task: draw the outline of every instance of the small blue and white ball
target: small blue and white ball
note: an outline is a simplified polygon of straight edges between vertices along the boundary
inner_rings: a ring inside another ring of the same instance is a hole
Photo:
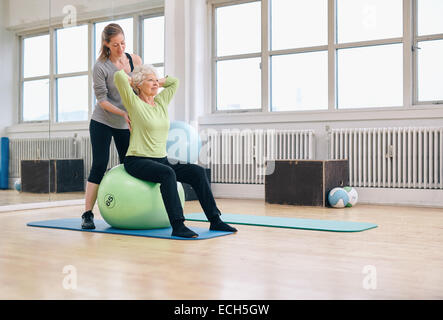
[[[21,182],[20,180],[16,180],[14,184],[14,189],[18,191],[21,191]]]
[[[347,186],[343,189],[348,193],[349,199],[349,201],[346,207],[352,207],[356,205],[358,201],[358,194],[355,188],[348,186]]]
[[[330,205],[335,208],[344,208],[349,202],[349,198],[348,194],[345,190],[345,189],[340,187],[336,187],[331,190],[328,195],[328,200]]]

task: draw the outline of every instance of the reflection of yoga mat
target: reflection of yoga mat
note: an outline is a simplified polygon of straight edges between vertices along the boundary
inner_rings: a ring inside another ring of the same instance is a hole
[[[338,221],[330,220],[319,220],[295,218],[274,217],[268,216],[262,216],[238,214],[223,213],[220,218],[226,223],[261,226],[285,228],[302,229],[322,231],[347,232],[356,232],[378,227],[375,224],[363,222]],[[184,215],[187,221],[207,221],[206,216],[202,213],[193,213]]]
[[[27,224],[29,226],[72,230],[88,232],[106,233],[149,237],[182,240],[196,240],[207,239],[231,234],[233,232],[212,231],[207,228],[203,228],[188,226],[188,227],[199,235],[197,238],[186,238],[171,236],[172,228],[152,229],[135,230],[123,229],[118,229],[110,227],[104,220],[96,219],[94,221],[96,228],[91,230],[83,229],[81,227],[81,218],[70,218],[68,219],[64,219],[50,220],[31,222]]]

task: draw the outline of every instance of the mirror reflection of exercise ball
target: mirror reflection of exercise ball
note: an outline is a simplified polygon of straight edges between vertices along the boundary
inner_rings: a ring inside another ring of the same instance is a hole
[[[179,121],[175,121],[170,123],[170,127],[168,135],[167,143],[166,147],[168,159],[175,159],[182,163],[197,163],[199,158],[199,154],[201,149],[202,143],[197,130],[185,122]]]

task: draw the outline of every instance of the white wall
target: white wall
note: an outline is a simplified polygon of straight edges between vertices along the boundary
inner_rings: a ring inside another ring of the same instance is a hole
[[[71,6],[75,7],[76,14],[80,17],[92,17],[105,16],[109,17],[140,9],[145,9],[151,7],[157,7],[163,3],[163,0],[93,0],[95,1],[86,0],[6,0],[9,4],[8,10],[9,20],[7,27],[11,29],[18,29],[28,28],[33,25],[42,24],[48,25],[48,19],[51,18],[51,21],[56,21],[64,17],[68,13],[63,11]]]
[[[177,76],[180,80],[180,87],[169,109],[171,111],[170,116],[172,120],[180,120],[188,122],[197,127],[198,118],[204,115],[205,110],[210,97],[210,74],[208,71],[210,68],[210,56],[209,45],[207,37],[208,33],[209,23],[207,15],[207,6],[205,0],[165,0],[165,29],[166,33],[165,52],[165,73]]]

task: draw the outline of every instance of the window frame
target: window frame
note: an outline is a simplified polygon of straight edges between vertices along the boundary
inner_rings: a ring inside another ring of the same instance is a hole
[[[131,13],[125,13],[109,17],[90,18],[77,20],[76,26],[87,25],[88,31],[88,70],[84,71],[59,74],[56,73],[57,53],[56,41],[57,42],[56,30],[63,28],[62,22],[52,24],[49,26],[21,31],[16,34],[18,39],[19,57],[18,69],[19,73],[18,80],[18,124],[22,125],[43,124],[47,124],[51,126],[61,126],[65,125],[69,126],[73,124],[83,125],[88,122],[93,112],[95,97],[93,87],[92,73],[95,62],[95,24],[101,22],[129,18],[133,18],[133,42],[134,44],[133,53],[142,56],[143,45],[142,20],[146,17],[160,16],[164,14],[164,8],[153,8]],[[79,76],[84,76],[88,75],[88,120],[82,121],[68,121],[58,122],[57,106],[57,79]],[[50,46],[49,50],[50,56],[50,65],[49,75],[24,78],[24,39],[41,35],[49,35],[49,40]],[[23,115],[24,115],[23,105],[24,95],[23,85],[25,81],[39,80],[42,79],[49,79],[49,120],[36,120],[24,121]]]
[[[139,26],[139,36],[140,50],[139,48],[140,57],[144,58],[144,21],[145,19],[154,18],[162,16],[164,17],[164,11],[163,9],[159,9],[157,10],[153,10],[150,13],[142,15],[139,16],[140,21]],[[151,65],[156,68],[163,67],[164,69],[165,64],[165,60],[164,58],[162,63],[154,63]],[[166,31],[165,34],[165,39],[166,37]],[[150,64],[152,63],[146,62]],[[165,24],[164,27],[165,29]]]
[[[216,9],[222,7],[256,2],[260,2],[260,0],[236,0],[238,1],[217,2],[213,3],[212,11],[211,35],[212,33],[211,42],[211,53],[212,57],[211,61],[211,89],[212,113],[238,113],[264,111],[264,106],[263,99],[264,95],[263,84],[263,71],[265,67],[263,64],[263,52],[264,54],[263,45],[264,42],[263,37],[263,0],[261,6],[262,19],[261,28],[261,52],[255,53],[240,54],[217,57],[217,45],[216,37],[217,33],[216,14]],[[221,61],[247,59],[248,58],[261,58],[261,62],[260,64],[262,72],[261,81],[261,108],[233,110],[217,110],[217,62]]]
[[[74,77],[79,76],[88,76],[88,109],[87,113],[89,119],[91,108],[91,100],[90,102],[91,89],[89,83],[89,68],[90,64],[89,45],[92,41],[90,31],[90,23],[79,23],[74,27],[83,26],[87,25],[88,47],[88,67],[86,71],[76,72],[62,73],[60,74],[56,72],[57,60],[57,37],[56,33],[58,29],[62,29],[64,28],[56,27],[52,28],[52,41],[50,37],[51,53],[52,51],[51,68],[50,66],[53,76],[52,82],[54,94],[50,96],[53,97],[52,110],[53,116],[50,121],[55,123],[76,122],[82,122],[80,121],[64,121],[62,122],[58,121],[58,79]]]
[[[19,123],[48,123],[49,120],[35,120],[25,121],[23,120],[24,116],[24,85],[25,81],[30,81],[48,79],[49,81],[49,102],[51,97],[51,63],[49,63],[49,74],[44,76],[24,77],[24,43],[25,39],[35,37],[46,35],[49,35],[49,41],[51,45],[51,36],[48,30],[41,29],[31,33],[24,34],[19,36],[19,50],[20,54],[19,65],[19,100],[19,110],[18,114],[19,118]],[[50,113],[50,112],[49,112],[48,116],[50,120]],[[51,49],[49,52],[51,53]]]
[[[271,27],[270,22],[270,12],[271,0],[209,0],[211,16],[210,30],[211,42],[211,114],[220,115],[247,113],[263,114],[264,116],[274,114],[324,114],[341,112],[346,113],[351,112],[355,114],[377,111],[418,110],[443,103],[443,101],[418,101],[418,80],[416,47],[419,41],[434,40],[443,40],[443,34],[419,36],[417,34],[417,0],[402,0],[403,33],[400,37],[344,43],[337,43],[337,16],[336,12],[337,0],[328,0],[328,41],[327,45],[283,50],[269,50],[270,46]],[[261,1],[261,19],[262,25],[261,30],[262,48],[261,55],[253,55],[261,57],[262,109],[226,110],[217,110],[217,82],[216,65],[217,61],[243,57],[248,57],[248,55],[239,55],[219,58],[216,54],[217,31],[216,8],[244,3]],[[403,47],[403,104],[399,106],[373,107],[338,108],[337,57],[338,50],[343,49],[392,44],[401,43]],[[271,85],[270,62],[272,56],[317,51],[327,50],[328,54],[328,108],[324,110],[307,110],[271,111]]]

